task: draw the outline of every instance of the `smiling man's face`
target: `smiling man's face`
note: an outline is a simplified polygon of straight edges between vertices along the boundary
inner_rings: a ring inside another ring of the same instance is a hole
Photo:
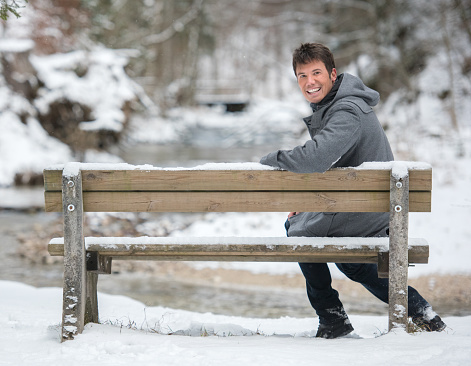
[[[329,74],[323,62],[315,60],[310,63],[297,66],[296,69],[297,82],[306,100],[312,103],[319,103],[330,91],[337,77],[337,73],[335,68],[333,68],[331,73]]]

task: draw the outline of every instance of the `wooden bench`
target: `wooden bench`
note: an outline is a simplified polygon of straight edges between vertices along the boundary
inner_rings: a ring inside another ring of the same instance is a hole
[[[62,340],[73,339],[88,322],[98,322],[97,286],[98,274],[111,273],[112,260],[131,259],[194,261],[265,261],[377,263],[380,276],[389,276],[389,329],[407,326],[407,287],[408,267],[410,263],[427,263],[429,249],[425,239],[408,239],[408,212],[430,212],[431,205],[432,170],[428,164],[409,162],[390,162],[386,163],[369,163],[357,168],[332,169],[324,173],[298,174],[269,168],[256,163],[224,164],[211,164],[191,169],[167,169],[119,164],[110,165],[70,163],[44,170],[45,194],[45,208],[47,212],[64,212],[64,238],[53,238],[47,247],[51,255],[64,257]],[[234,237],[179,238],[169,237],[87,237],[83,235],[83,212],[291,212],[390,212],[390,225],[389,238]]]

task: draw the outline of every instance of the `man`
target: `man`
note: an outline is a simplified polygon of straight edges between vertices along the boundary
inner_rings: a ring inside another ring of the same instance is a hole
[[[332,53],[327,47],[316,43],[308,43],[301,46],[293,52],[293,68],[301,91],[313,110],[313,114],[304,120],[311,137],[306,143],[291,150],[279,150],[262,157],[261,163],[294,172],[303,173],[324,172],[330,168],[341,167],[353,167],[369,161],[390,161],[394,159],[388,140],[372,108],[379,102],[379,93],[365,86],[359,78],[346,73],[338,75]],[[372,237],[383,237],[388,235],[389,213],[335,213],[291,212],[285,224],[288,236],[340,237],[345,236]],[[349,334],[353,329],[336,290],[331,287],[331,275],[326,263],[299,263],[306,282],[308,299],[319,317],[319,326],[316,337],[335,338]],[[377,278],[377,264],[368,264],[336,263],[337,267],[350,279],[360,283],[375,296],[384,302],[388,303],[388,280]],[[446,326],[427,301],[413,288],[409,286],[409,315],[417,325],[429,331],[442,331]]]

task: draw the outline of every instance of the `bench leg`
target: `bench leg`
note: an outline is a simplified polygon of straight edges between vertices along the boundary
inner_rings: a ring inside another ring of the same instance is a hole
[[[86,288],[87,296],[85,312],[84,325],[91,322],[94,323],[99,323],[98,314],[98,308],[97,291],[98,273],[94,273],[87,271],[86,278],[87,276],[87,284]]]
[[[64,218],[64,270],[63,303],[62,330],[61,341],[73,339],[76,335],[82,333],[84,325],[87,287],[86,257],[83,230],[83,213],[81,173],[77,165],[77,169],[64,169],[62,180],[62,195]]]
[[[396,328],[401,328],[407,331],[408,317],[408,234],[409,180],[408,173],[395,172],[394,167],[391,173],[391,183],[390,192],[391,196],[390,203],[389,251],[389,330]]]

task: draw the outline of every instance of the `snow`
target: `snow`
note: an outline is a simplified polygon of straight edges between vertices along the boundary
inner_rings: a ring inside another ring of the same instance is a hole
[[[267,170],[280,170],[277,168],[253,162],[229,163],[207,163],[193,167],[156,167],[148,164],[140,165],[135,165],[124,163],[88,163],[70,162],[66,164],[58,164],[46,167],[46,169],[53,170],[63,170],[67,173],[71,168],[74,172],[78,169],[83,170],[142,170],[146,171],[155,170],[166,170],[170,171],[181,170]],[[392,170],[392,172],[400,177],[405,175],[409,169],[423,170],[432,169],[430,163],[409,161],[392,161],[390,162],[370,162],[364,163],[357,167],[353,167],[350,169],[365,170]]]
[[[208,163],[192,167],[157,167],[147,164],[139,165],[135,165],[124,163],[88,163],[70,162],[66,164],[57,164],[46,167],[49,170],[64,170],[65,176],[70,176],[69,171],[76,172],[80,170],[140,170],[144,171],[159,170],[173,171],[184,170],[276,170],[276,168],[258,163],[247,162],[237,163]]]
[[[71,162],[66,164],[63,170],[63,176],[69,178],[75,177],[79,175],[80,171],[81,163],[77,162]]]
[[[9,39],[1,38],[0,41],[0,52],[11,52],[16,53],[29,51],[34,48],[34,44],[35,45],[33,41],[29,39]]]
[[[345,238],[336,238],[328,237],[324,238],[316,237],[287,237],[283,236],[277,237],[248,237],[226,236],[218,237],[206,236],[188,237],[184,236],[182,240],[180,236],[166,237],[156,237],[140,236],[138,237],[85,237],[85,247],[96,245],[102,246],[127,245],[139,245],[143,246],[150,245],[197,245],[201,244],[210,245],[263,245],[270,249],[275,250],[275,246],[292,246],[294,251],[298,247],[308,246],[319,248],[323,248],[326,246],[332,246],[336,248],[355,250],[364,247],[374,247],[378,246],[387,251],[388,238],[361,238],[357,237]],[[50,240],[50,244],[64,244],[63,238],[54,238]],[[412,239],[415,245],[427,245],[425,240],[421,239]]]
[[[94,120],[81,123],[80,128],[87,131],[103,129],[120,132],[125,121],[125,115],[121,109],[124,104],[135,99],[135,95],[140,91],[140,87],[133,82],[125,73],[124,68],[128,62],[127,53],[99,48],[92,51],[76,51],[65,54],[56,54],[48,56],[30,56],[31,62],[37,70],[39,78],[44,81],[45,86],[39,90],[40,98],[35,100],[35,106],[45,114],[49,110],[49,105],[64,98],[90,107],[94,114]],[[83,69],[85,74],[81,78],[77,74],[77,69]]]
[[[400,163],[395,163],[393,164],[391,173],[393,177],[397,180],[405,178],[408,174],[408,166],[407,168],[406,164],[402,164],[399,162]]]
[[[82,365],[183,365],[281,365],[343,365],[347,364],[368,365],[468,365],[471,358],[471,317],[445,317],[448,328],[442,333],[428,333],[422,332],[409,335],[402,331],[387,333],[387,316],[350,316],[354,329],[353,334],[336,340],[314,339],[318,318],[296,318],[260,319],[191,312],[161,307],[147,307],[139,302],[122,296],[99,294],[100,324],[88,324],[82,334],[72,341],[59,343],[62,291],[58,288],[36,288],[16,282],[0,281],[0,345],[0,365],[40,366],[53,364]]]
[[[34,172],[46,162],[52,163],[59,162],[71,157],[71,153],[69,148],[55,139],[48,136],[37,120],[30,118],[26,124],[22,123],[16,114],[9,112],[0,113],[0,129],[2,132],[0,135],[0,155],[1,159],[0,168],[0,186],[10,184],[17,172]]]
[[[126,120],[123,110],[123,105],[140,99],[145,105],[142,89],[127,76],[124,69],[132,52],[128,50],[114,51],[100,48],[89,51],[81,51],[43,56],[30,55],[29,60],[36,71],[42,84],[37,93],[37,99],[29,100],[20,93],[14,92],[5,80],[0,65],[0,150],[0,187],[7,187],[13,184],[16,173],[39,174],[48,165],[73,161],[75,156],[69,147],[55,138],[48,135],[38,121],[38,113],[48,113],[51,103],[60,103],[67,99],[73,103],[80,103],[90,109],[93,120],[84,122],[80,125],[82,130],[100,130],[121,131]],[[0,38],[0,54],[11,52],[27,52],[31,47],[32,40]],[[120,158],[107,153],[87,150],[82,161],[121,162]],[[15,78],[28,78],[32,75],[15,75]],[[30,82],[37,83],[34,77]]]

